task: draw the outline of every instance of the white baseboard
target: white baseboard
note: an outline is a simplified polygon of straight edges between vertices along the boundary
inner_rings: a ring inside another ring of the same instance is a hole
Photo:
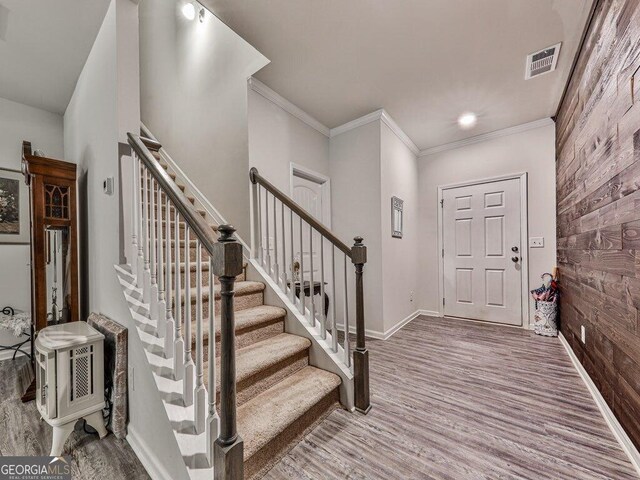
[[[377,330],[365,329],[365,336],[370,338],[386,340],[396,333],[398,331],[420,315],[435,316],[439,316],[441,315],[437,312],[426,310],[416,310],[416,311],[397,323],[397,324],[383,332]],[[354,325],[350,325],[349,331],[353,334],[357,333]],[[340,330],[344,330],[344,324],[337,324],[337,328]]]
[[[140,438],[137,434],[135,429],[128,425],[126,439],[134,452],[149,475],[154,480],[172,480],[172,476],[163,466],[163,462],[155,456],[153,452]]]
[[[640,453],[631,440],[623,428],[587,372],[584,368],[565,338],[561,332],[558,337],[568,354],[574,366],[591,394],[603,417],[617,440],[629,458],[636,470],[640,475]]]

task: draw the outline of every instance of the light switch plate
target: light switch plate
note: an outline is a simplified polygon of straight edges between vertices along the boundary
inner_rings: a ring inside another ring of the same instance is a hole
[[[530,237],[529,240],[529,247],[532,248],[540,248],[544,247],[544,237]]]
[[[113,195],[114,191],[114,177],[107,177],[103,182],[103,190],[105,194],[109,195]]]

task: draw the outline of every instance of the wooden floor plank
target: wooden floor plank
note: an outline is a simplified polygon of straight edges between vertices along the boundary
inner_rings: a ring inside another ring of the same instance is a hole
[[[337,410],[318,426],[267,474],[266,479],[326,480],[333,479],[568,479],[619,479],[638,479],[636,472],[612,434],[558,339],[539,337],[525,330],[467,321],[420,316],[387,341],[369,340],[373,410],[366,416]]]

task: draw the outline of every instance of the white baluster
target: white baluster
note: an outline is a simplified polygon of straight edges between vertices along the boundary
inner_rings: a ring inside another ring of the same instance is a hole
[[[259,250],[260,248],[260,233],[261,229],[260,225],[259,206],[258,198],[259,192],[259,186],[256,181],[256,183],[252,183],[252,193],[251,197],[252,201],[252,223],[253,221],[252,230],[252,258],[259,260],[260,256]]]
[[[285,214],[284,203],[280,202],[281,208],[281,220],[282,242],[282,263],[280,271],[281,271],[281,282],[282,288],[286,296],[287,289],[287,285],[286,284],[287,280],[286,265],[286,241],[285,218],[284,219]]]
[[[257,185],[257,197],[256,195],[257,203],[257,207],[258,217],[257,224],[259,227],[259,231],[257,236],[258,240],[258,260],[260,265],[264,267],[265,261],[263,246],[262,229],[262,206],[261,189],[260,185]]]
[[[314,263],[313,259],[314,255],[313,248],[313,229],[311,225],[309,225],[309,229],[310,267],[310,296],[311,324],[314,328],[316,324],[315,311],[315,303],[314,299],[315,295],[314,274]]]
[[[143,300],[144,303],[149,304],[151,297],[151,276],[149,250],[149,205],[148,198],[149,192],[148,183],[149,181],[147,168],[143,167],[144,174],[143,183],[143,192],[144,236],[144,277]]]
[[[203,433],[205,427],[206,413],[206,399],[203,373],[203,328],[202,273],[201,246],[199,239],[196,243],[196,293],[197,297],[196,314],[196,384],[194,396],[195,430],[197,434]],[[211,309],[214,305],[211,298],[209,300],[209,308]],[[213,334],[213,339],[215,342],[215,334]]]
[[[266,263],[265,267],[268,275],[271,276],[272,274],[271,251],[270,247],[271,245],[270,239],[269,216],[269,195],[267,190],[265,188],[265,219],[266,241],[266,250],[265,257]]]
[[[326,308],[325,297],[324,256],[324,239],[322,235],[320,235],[320,256],[321,274],[320,285],[321,307],[320,328],[321,326],[321,338],[326,340],[326,313],[325,315]]]
[[[144,280],[145,276],[144,271],[144,213],[142,194],[142,164],[140,159],[136,155],[136,168],[137,172],[136,181],[137,183],[136,208],[138,243],[137,268],[136,269],[137,274],[136,281],[137,287],[144,290]]]
[[[185,256],[185,276],[185,288],[184,327],[184,365],[183,388],[183,398],[185,407],[193,404],[194,384],[194,365],[191,353],[192,338],[191,291],[191,277],[190,248],[190,230],[189,225],[185,222],[185,249],[189,249]]]
[[[166,358],[173,358],[174,354],[175,330],[175,322],[173,318],[173,307],[174,297],[172,291],[173,284],[172,281],[172,270],[173,266],[172,259],[172,241],[170,221],[171,219],[171,204],[168,196],[166,197],[165,224],[165,252],[166,256],[165,263],[165,270],[166,280],[165,284],[166,294],[165,332],[164,339],[164,346]],[[179,244],[175,242],[175,249],[179,248]]]
[[[299,217],[299,230],[300,252],[300,277],[299,294],[300,306],[299,308],[302,315],[306,317],[305,299],[304,282],[304,260],[303,229],[303,224],[302,217]]]
[[[332,291],[331,295],[332,315],[331,323],[332,339],[332,349],[336,354],[338,351],[338,340],[337,323],[336,300],[336,296],[335,292],[336,288],[335,261],[335,246],[331,245],[331,285]]]
[[[206,433],[207,451],[210,465],[213,465],[213,450],[215,442],[218,437],[219,427],[219,417],[216,408],[216,377],[215,324],[215,297],[214,286],[213,263],[213,257],[210,257],[209,264],[209,313],[208,320],[209,324],[208,357],[208,401],[209,405],[208,410],[207,429]]]
[[[139,207],[137,197],[138,195],[137,190],[139,187],[137,180],[136,170],[138,170],[138,162],[136,153],[132,151],[131,159],[132,161],[132,191],[130,211],[131,211],[131,245],[130,254],[128,255],[129,263],[131,267],[131,272],[134,276],[138,276],[138,241],[137,237],[138,233],[138,222],[137,215]]]
[[[290,288],[290,297],[291,301],[295,306],[296,302],[295,288],[294,267],[294,234],[293,211],[289,208],[290,214],[290,271],[291,275]]]
[[[150,311],[150,318],[157,320],[158,318],[158,296],[157,273],[157,248],[156,241],[157,223],[161,221],[156,216],[155,200],[156,196],[155,194],[156,184],[155,179],[151,176],[150,183],[150,190],[149,194],[150,198],[149,208],[150,214],[150,258],[151,280]]]
[[[173,357],[174,377],[177,380],[182,380],[184,373],[184,341],[182,337],[182,294],[180,262],[180,241],[179,214],[176,207],[175,212],[174,232],[175,244],[175,267],[174,271],[175,281],[175,299],[174,306],[175,312],[174,323],[175,327],[174,340],[174,353]],[[189,257],[189,246],[185,243],[186,256]],[[190,307],[187,304],[186,308]]]
[[[165,208],[165,214],[162,216],[163,206],[163,197],[162,190],[158,184],[156,205],[157,213],[157,231],[156,235],[158,272],[157,273],[158,295],[158,328],[157,330],[160,337],[164,336],[166,332],[166,311],[165,288],[165,267],[163,251],[163,225],[162,220],[168,222],[168,213]]]
[[[278,234],[277,236],[278,228],[276,204],[276,198],[274,195],[273,200],[273,232],[274,240],[273,244],[274,248],[274,260],[273,273],[272,277],[279,285],[279,276],[278,253]]]
[[[348,298],[348,287],[347,264],[347,257],[345,253],[344,258],[344,332],[345,336],[343,345],[345,357],[344,362],[348,368],[351,364],[350,353],[349,330]]]

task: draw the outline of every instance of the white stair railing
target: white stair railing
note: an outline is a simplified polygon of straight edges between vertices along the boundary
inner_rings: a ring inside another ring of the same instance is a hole
[[[366,259],[366,248],[361,237],[356,237],[354,245],[349,247],[327,228],[252,168],[250,174],[252,189],[252,257],[281,290],[320,337],[326,340],[330,338],[329,347],[334,354],[343,353],[342,360],[346,368],[353,368],[356,409],[366,413],[370,410],[369,389],[368,352],[365,345],[364,317],[363,270]],[[350,312],[355,312],[356,347],[352,351],[350,335]],[[355,267],[355,289],[351,290],[348,284],[354,280],[349,274],[349,262]],[[339,342],[339,320],[341,320],[342,340]],[[313,299],[320,296],[318,306]],[[329,255],[325,257],[327,247]]]
[[[149,317],[157,322],[157,336],[163,338],[164,356],[172,359],[174,379],[183,383],[182,401],[185,407],[192,407],[194,435],[205,433],[208,458],[211,465],[219,465],[215,470],[216,478],[242,478],[242,441],[236,431],[235,363],[234,282],[243,269],[242,247],[235,237],[233,227],[226,225],[218,227],[221,235],[219,243],[215,235],[215,229],[206,223],[155,157],[161,147],[156,140],[128,134],[133,153],[132,171],[133,187],[131,214],[132,222],[130,252],[132,256],[131,271],[136,277],[136,285],[142,289],[143,302],[149,306]],[[221,286],[221,353],[220,358],[221,412],[219,416],[216,406],[216,358],[215,280],[214,275],[219,275]],[[208,387],[204,377],[204,284],[203,271],[208,273]],[[195,305],[192,304],[192,252],[195,260]],[[191,348],[193,339],[192,320],[195,324],[195,353]],[[203,250],[209,255],[208,264],[203,263]]]

